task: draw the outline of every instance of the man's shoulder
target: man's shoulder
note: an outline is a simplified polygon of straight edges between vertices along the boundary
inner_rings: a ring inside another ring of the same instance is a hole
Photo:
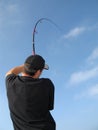
[[[42,81],[45,81],[43,82],[50,86],[54,86],[54,85],[51,79],[47,78],[41,78]]]
[[[40,78],[40,80],[48,82],[52,82],[51,79],[47,78]]]
[[[9,79],[14,77],[15,79],[16,75],[14,74],[10,74],[8,75],[4,78]]]

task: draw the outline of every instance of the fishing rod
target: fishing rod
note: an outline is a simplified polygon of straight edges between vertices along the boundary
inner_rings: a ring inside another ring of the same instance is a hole
[[[42,18],[40,19],[36,22],[36,23],[34,27],[33,34],[33,38],[32,42],[33,48],[33,55],[35,55],[36,54],[35,49],[35,37],[37,25],[43,21],[47,21],[56,26],[56,29],[57,27],[60,31],[60,28],[50,19],[46,18]]]

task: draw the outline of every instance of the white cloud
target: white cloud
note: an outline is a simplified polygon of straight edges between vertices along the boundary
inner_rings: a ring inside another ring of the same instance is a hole
[[[90,31],[98,29],[98,24],[94,24],[94,25],[87,27],[75,27],[75,28],[70,30],[68,33],[63,36],[63,38],[67,39],[78,36],[79,35],[85,31]]]
[[[91,63],[93,63],[97,58],[98,60],[98,47],[94,49],[92,53],[88,58],[87,61]]]
[[[17,4],[11,4],[6,7],[6,11],[10,14],[14,14],[18,12],[19,9]]]
[[[17,4],[13,4],[9,3],[9,4],[0,3],[0,26],[1,28],[4,27],[9,24],[11,25],[12,24],[20,23],[22,22],[18,19],[20,18],[19,7]]]
[[[85,31],[85,27],[77,27],[69,31],[69,33],[64,35],[64,38],[68,39],[67,38],[75,37]]]
[[[98,75],[98,65],[97,62],[98,64],[97,60],[98,62],[98,47],[97,47],[92,51],[91,55],[87,58],[87,62],[90,64],[92,64],[93,62],[93,68],[85,70],[86,71],[80,71],[72,73],[68,82],[69,87],[70,86],[73,86],[86,81],[92,79],[92,78],[96,78]],[[94,67],[94,65],[95,65],[97,66]]]
[[[89,27],[88,26],[88,31],[90,31],[98,29],[98,23],[97,23],[93,25]]]
[[[88,94],[89,96],[93,96],[98,95],[98,84],[97,84],[89,89],[88,90]]]
[[[77,72],[73,73],[70,78],[69,83],[71,85],[77,84],[81,82],[83,82],[92,78],[96,77],[98,74],[98,67],[96,67],[94,68],[89,70]]]
[[[93,85],[95,86],[90,87],[86,90],[80,93],[81,94],[77,94],[73,97],[76,99],[86,98],[98,96],[98,84]]]

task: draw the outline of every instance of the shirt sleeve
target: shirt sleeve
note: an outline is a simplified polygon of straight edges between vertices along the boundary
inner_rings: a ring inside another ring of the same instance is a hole
[[[54,88],[55,90],[54,85],[50,79],[50,87],[49,100],[49,110],[53,110],[54,108]]]
[[[14,74],[9,74],[8,77],[7,75],[5,79],[6,87],[9,87],[11,83],[12,85],[13,83],[16,78],[16,75]]]

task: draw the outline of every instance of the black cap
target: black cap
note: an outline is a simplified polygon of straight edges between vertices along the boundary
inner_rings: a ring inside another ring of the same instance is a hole
[[[28,57],[25,61],[24,65],[25,69],[29,71],[29,70],[33,70],[31,71],[35,70],[44,69],[48,70],[49,68],[49,67],[46,63],[45,65],[45,60],[43,59],[44,58],[39,55],[32,55]]]

